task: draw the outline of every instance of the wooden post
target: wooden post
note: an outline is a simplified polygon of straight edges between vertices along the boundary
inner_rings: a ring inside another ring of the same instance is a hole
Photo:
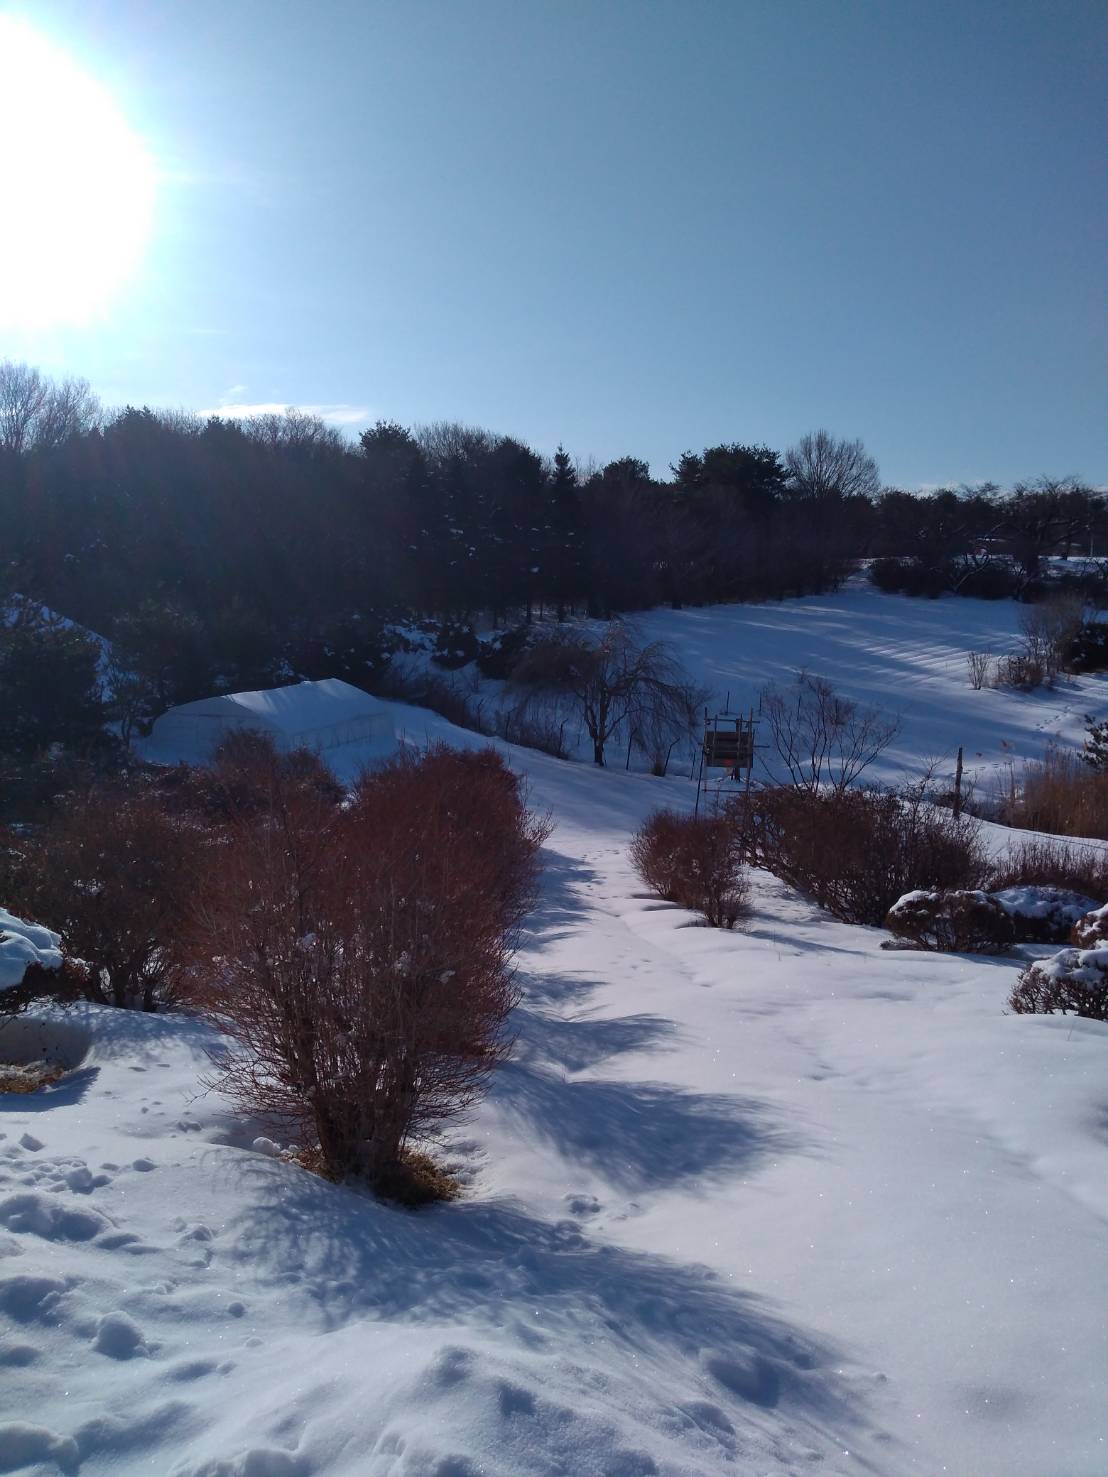
[[[963,750],[963,746],[958,746],[954,789],[953,812],[955,819],[960,819],[962,810]]]

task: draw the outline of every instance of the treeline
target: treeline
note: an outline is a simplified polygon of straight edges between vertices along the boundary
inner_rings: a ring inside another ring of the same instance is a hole
[[[514,437],[445,422],[413,429],[381,421],[353,444],[316,417],[294,411],[239,422],[130,408],[105,416],[82,381],[51,382],[29,367],[0,363],[0,527],[5,531],[0,593],[19,592],[111,638],[124,664],[143,676],[160,706],[212,691],[335,674],[369,684],[388,658],[387,625],[416,615],[463,627],[479,615],[507,624],[586,613],[599,618],[656,605],[778,598],[835,589],[858,558],[876,557],[888,587],[934,594],[1007,559],[1030,576],[1047,552],[1084,549],[1103,529],[1104,499],[1071,481],[922,495],[881,488],[876,465],[860,444],[817,432],[783,454],[761,445],[728,444],[685,453],[662,481],[634,456],[583,468],[561,449],[549,460]]]

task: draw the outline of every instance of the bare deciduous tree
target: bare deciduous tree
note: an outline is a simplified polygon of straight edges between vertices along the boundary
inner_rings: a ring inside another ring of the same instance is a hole
[[[525,702],[569,701],[576,706],[592,741],[595,764],[604,766],[607,745],[623,730],[643,735],[644,744],[659,738],[662,733],[687,724],[691,691],[678,664],[662,642],[646,643],[625,622],[612,621],[598,638],[581,631],[559,634],[530,646],[513,672],[511,684],[523,693]]]
[[[847,789],[889,746],[900,731],[900,719],[839,696],[827,680],[801,670],[790,688],[783,691],[772,684],[762,690],[760,712],[774,751],[795,787],[815,793],[826,787],[839,794]],[[762,760],[768,774],[777,779],[770,764]]]
[[[268,413],[250,417],[243,422],[244,433],[253,442],[274,449],[298,450],[302,452],[341,451],[346,447],[341,431],[325,422],[319,415],[290,406],[282,413]]]
[[[19,454],[36,449],[47,449],[61,444],[71,436],[85,432],[98,422],[101,406],[86,381],[77,377],[54,381],[29,365],[5,360],[0,362],[0,448]]]
[[[881,488],[876,461],[866,453],[862,441],[835,437],[826,430],[820,429],[806,435],[786,453],[785,462],[791,489],[796,495],[810,499],[843,498],[860,496],[875,498]]]

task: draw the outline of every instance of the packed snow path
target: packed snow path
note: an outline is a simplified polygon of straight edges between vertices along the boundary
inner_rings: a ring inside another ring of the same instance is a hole
[[[625,859],[628,832],[661,798],[681,804],[691,788],[513,752],[555,822],[541,906],[521,960],[526,989],[515,1059],[445,1153],[468,1186],[463,1200],[414,1215],[324,1182],[278,1158],[213,1095],[199,1093],[210,1038],[199,1023],[89,1009],[90,1051],[71,1077],[32,1098],[0,1098],[0,1471],[192,1477],[424,1477],[844,1473],[1102,1477],[1107,1468],[1108,1028],[1098,1022],[1004,1015],[1013,962],[881,952],[879,932],[833,924],[768,877],[757,879],[755,916],[735,935],[697,927],[690,915],[644,897]],[[427,718],[430,733],[477,742]]]

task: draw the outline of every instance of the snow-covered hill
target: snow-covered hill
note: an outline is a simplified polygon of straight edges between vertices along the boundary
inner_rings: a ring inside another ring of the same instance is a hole
[[[1108,712],[1108,681],[1102,673],[1061,679],[1055,689],[1026,694],[1004,689],[971,689],[967,659],[970,650],[1005,656],[1019,647],[1021,606],[1012,601],[986,601],[947,597],[931,600],[881,594],[859,577],[838,594],[762,605],[733,605],[675,611],[655,610],[635,619],[646,636],[668,641],[691,676],[711,688],[721,702],[729,693],[733,711],[756,707],[759,688],[770,681],[786,686],[795,671],[803,669],[829,680],[839,694],[899,716],[902,731],[870,775],[893,783],[918,775],[923,764],[937,758],[949,769],[959,746],[964,748],[967,771],[987,782],[990,774],[1017,759],[1040,759],[1049,741],[1081,745],[1086,715]]]
[[[756,878],[754,918],[735,935],[694,926],[692,916],[643,897],[625,857],[628,833],[658,802],[689,803],[692,786],[510,750],[538,806],[553,813],[542,902],[524,949],[518,1049],[485,1102],[442,1151],[468,1186],[461,1201],[413,1214],[327,1184],[284,1160],[200,1086],[211,1038],[198,1022],[85,1009],[89,1053],[68,1079],[34,1097],[0,1099],[0,1471],[192,1477],[420,1477],[864,1473],[893,1477],[1101,1477],[1108,1467],[1103,1374],[1108,1365],[1108,1025],[1069,1018],[1005,1015],[1015,962],[880,951],[880,932],[833,923],[767,876]],[[947,733],[970,746],[1008,730],[1032,743],[1036,700],[969,691],[952,632],[924,648],[855,614],[870,596],[849,593],[822,604],[652,614],[644,623],[699,656],[720,691],[803,662],[876,698],[883,652],[887,681],[932,693],[902,756],[915,763]],[[427,713],[397,708],[398,723],[411,737],[482,743]],[[952,703],[1023,705],[966,733]],[[972,606],[887,601],[913,624]],[[780,655],[759,620],[796,630]]]

